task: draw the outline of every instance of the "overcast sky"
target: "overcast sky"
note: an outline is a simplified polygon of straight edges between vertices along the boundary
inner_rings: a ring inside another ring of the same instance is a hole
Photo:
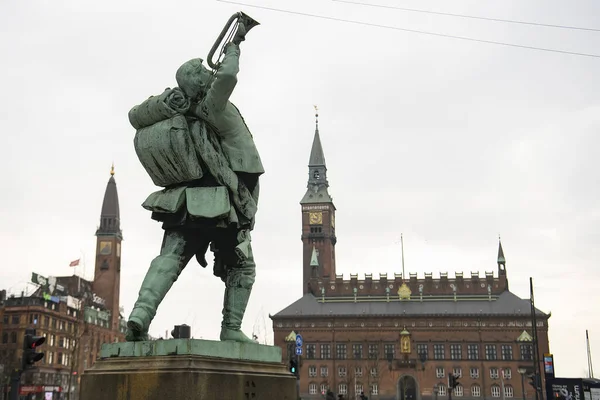
[[[111,163],[115,163],[124,235],[121,298],[128,316],[149,263],[159,251],[163,232],[140,205],[155,188],[137,159],[127,113],[131,107],[175,84],[175,71],[186,59],[205,57],[227,19],[240,8],[262,23],[243,42],[239,82],[232,99],[242,112],[253,133],[267,171],[262,180],[260,206],[253,242],[257,264],[257,280],[243,326],[246,333],[273,334],[269,313],[274,314],[301,296],[300,200],[306,189],[308,159],[314,132],[313,103],[320,107],[320,129],[337,216],[337,273],[400,272],[400,233],[404,233],[406,270],[419,273],[495,271],[498,234],[502,236],[511,291],[528,298],[528,278],[534,276],[538,309],[552,313],[550,340],[559,376],[582,376],[586,370],[585,329],[589,329],[596,363],[600,368],[599,269],[600,216],[597,154],[600,141],[600,59],[473,42],[316,18],[211,1],[65,1],[7,0],[0,2],[0,80],[4,93],[0,98],[0,129],[3,139],[0,209],[3,262],[0,271],[0,286],[16,294],[26,287],[32,271],[45,275],[70,275],[69,262],[85,254],[87,278],[93,277],[95,234]],[[575,52],[600,54],[600,32],[529,26],[359,6],[321,0],[252,0],[252,4],[382,25]],[[209,268],[204,270],[192,261],[161,306],[150,332],[158,337],[175,324],[190,323],[195,337],[217,339],[220,325],[223,287]],[[421,1],[377,0],[381,4],[553,24],[600,28],[600,3],[592,1]]]

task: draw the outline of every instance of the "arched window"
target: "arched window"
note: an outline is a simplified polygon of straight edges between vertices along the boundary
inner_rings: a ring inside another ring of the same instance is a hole
[[[345,383],[340,383],[338,389],[338,394],[346,395],[348,391],[347,384]]]
[[[355,392],[358,396],[359,395],[364,391],[362,383],[357,382],[355,386]]]
[[[492,385],[491,388],[491,396],[494,397],[500,397],[500,392],[501,394],[500,387],[501,386],[496,385]]]
[[[437,388],[438,386],[438,394],[441,396],[446,396],[447,394],[447,392],[446,387],[444,383],[438,383]]]
[[[313,395],[318,394],[317,389],[317,384],[315,383],[309,383],[309,394]]]
[[[510,398],[514,397],[514,391],[512,386],[510,385],[505,385],[504,390],[504,394],[506,398]]]
[[[481,388],[479,385],[475,384],[471,386],[471,396],[474,397],[481,397]]]
[[[320,386],[320,393],[322,394],[326,394],[328,389],[329,388],[327,383],[322,383]]]
[[[464,394],[463,386],[459,384],[455,387],[453,392],[454,396],[458,397],[462,397]]]

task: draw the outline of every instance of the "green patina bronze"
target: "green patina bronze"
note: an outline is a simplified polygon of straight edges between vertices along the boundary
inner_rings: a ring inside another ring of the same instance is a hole
[[[274,346],[268,346],[255,343],[244,343],[228,341],[215,341],[192,339],[172,339],[166,340],[127,342],[103,344],[101,348],[100,358],[127,357],[167,356],[178,355],[191,355],[229,359],[236,360],[245,360],[249,361],[281,363],[282,357],[282,353],[281,348]]]
[[[229,100],[237,82],[241,44],[253,20],[239,18],[233,40],[224,46],[223,59],[212,72],[204,67],[202,58],[193,59],[183,64],[176,72],[178,87],[166,89],[161,95],[151,97],[129,111],[129,121],[136,130],[134,145],[139,160],[156,185],[163,188],[148,197],[141,206],[152,212],[152,218],[161,222],[165,232],[160,255],[153,260],[140,288],[139,295],[129,318],[126,339],[130,341],[145,341],[148,337],[148,330],[161,302],[190,260],[194,257],[204,267],[208,266],[204,256],[209,249],[215,254],[213,273],[225,283],[225,291],[220,339],[241,342],[253,342],[241,332],[241,324],[255,278],[255,264],[252,251],[250,233],[254,226],[259,194],[259,176],[264,172],[260,157],[250,132],[240,112]]]

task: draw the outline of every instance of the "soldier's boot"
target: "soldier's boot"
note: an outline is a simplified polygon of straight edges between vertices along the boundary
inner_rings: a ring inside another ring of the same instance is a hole
[[[252,288],[255,278],[255,265],[252,250],[248,239],[248,243],[244,245],[244,253],[243,257],[238,257],[239,261],[238,265],[225,267],[226,277],[225,281],[226,287],[224,297],[222,328],[220,335],[220,341],[229,340],[241,342],[248,342],[255,343],[252,339],[248,338],[241,330],[241,326]]]
[[[158,307],[190,258],[182,255],[185,243],[181,237],[166,235],[160,255],[153,260],[141,286],[137,300],[130,315],[127,325],[126,341],[139,341],[148,340],[148,330],[151,322],[155,316]]]
[[[220,340],[224,341],[228,340],[240,342],[246,342],[255,343],[252,339],[248,338],[241,330],[242,321],[251,292],[251,288],[238,287],[226,287],[224,298],[223,315],[222,327],[220,335]]]

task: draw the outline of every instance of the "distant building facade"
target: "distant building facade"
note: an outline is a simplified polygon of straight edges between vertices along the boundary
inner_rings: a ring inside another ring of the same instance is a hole
[[[301,202],[303,257],[303,297],[273,316],[274,342],[284,350],[284,362],[295,350],[294,337],[299,332],[303,337],[300,376],[300,393],[303,399],[322,398],[328,388],[347,399],[355,399],[363,392],[371,399],[427,400],[448,398],[448,377],[451,372],[458,377],[459,385],[453,392],[454,399],[536,399],[527,377],[534,369],[530,301],[519,297],[509,291],[504,251],[499,243],[496,271],[486,272],[484,276],[472,271],[468,277],[457,271],[452,277],[445,272],[434,278],[432,272],[420,277],[413,273],[406,276],[399,272],[390,277],[386,273],[378,276],[351,274],[349,280],[336,273],[335,246],[337,239],[335,227],[335,207],[328,190],[327,170],[317,124],[309,162],[308,189]],[[548,330],[549,315],[536,309],[539,353],[549,353]]]
[[[54,393],[54,399],[62,399],[70,387],[72,394],[71,399],[77,399],[79,377],[83,370],[92,366],[98,357],[102,343],[123,341],[126,324],[119,308],[120,270],[120,245],[122,238],[120,227],[118,198],[113,169],[106,189],[97,236],[97,250],[94,281],[88,281],[75,275],[63,277],[46,277],[33,273],[32,282],[40,286],[31,296],[0,296],[0,375],[3,393],[7,391],[10,372],[20,367],[25,329],[34,328],[37,335],[47,338],[40,350],[46,354],[44,358],[36,364],[37,368],[23,375],[21,393],[31,393],[34,399],[43,399],[46,392]]]

